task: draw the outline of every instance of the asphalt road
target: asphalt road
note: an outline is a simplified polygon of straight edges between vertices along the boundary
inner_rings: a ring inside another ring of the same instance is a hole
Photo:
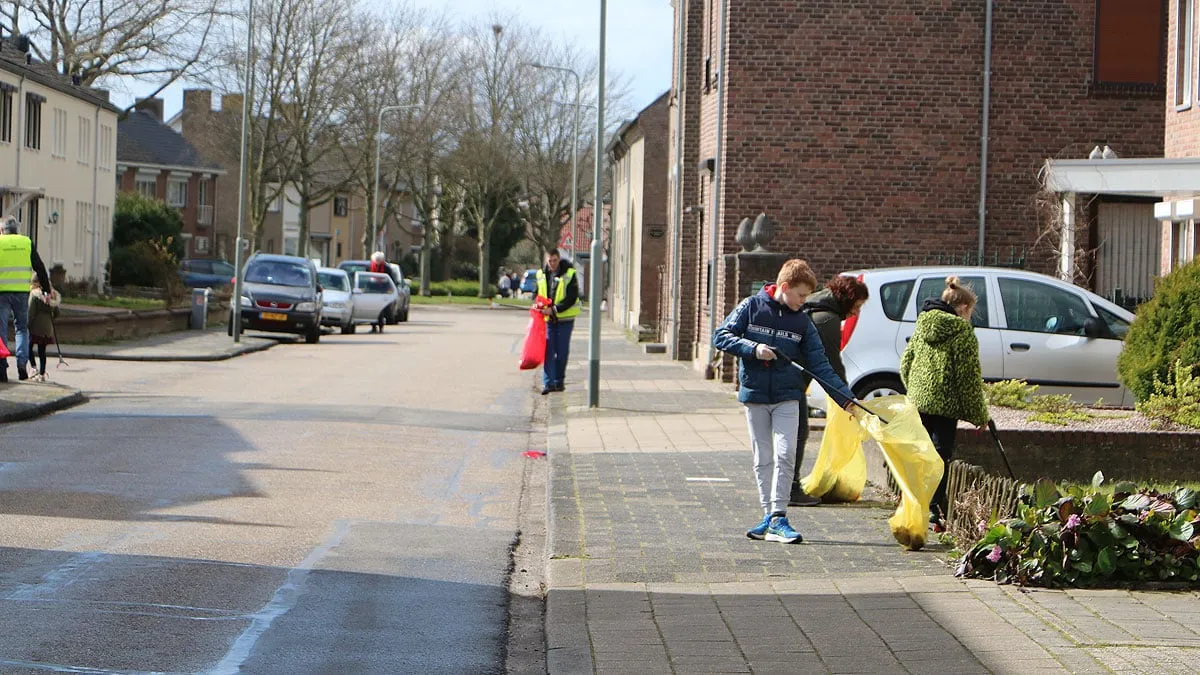
[[[35,422],[0,426],[0,673],[84,672],[327,673],[489,673],[503,670],[507,597],[504,581],[515,531],[524,452],[539,437],[532,434],[533,377],[515,368],[527,316],[513,310],[414,308],[411,322],[381,334],[326,335],[318,345],[291,344],[219,363],[130,363],[75,360],[52,379],[86,390],[91,403]]]

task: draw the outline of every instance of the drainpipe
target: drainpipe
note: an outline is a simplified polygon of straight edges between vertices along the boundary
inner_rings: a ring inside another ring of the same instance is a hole
[[[15,176],[15,187],[21,188],[21,164],[22,152],[24,144],[24,138],[17,135],[24,132],[23,120],[25,112],[24,97],[25,94],[23,86],[26,78],[23,73],[20,78],[18,88],[14,100],[13,105],[16,110],[15,120],[16,120],[13,130],[12,141],[16,149]]]
[[[717,287],[716,289],[720,222],[721,173],[723,168],[722,155],[723,151],[724,107],[727,91],[726,57],[726,25],[728,21],[725,0],[718,2],[718,57],[716,119],[715,131],[716,135],[712,183],[711,218],[711,266],[709,280],[710,308],[708,358],[705,368],[705,377],[712,380],[715,376],[715,368],[713,364],[716,358],[716,352],[712,339],[716,329]]]
[[[95,112],[95,120],[93,128],[94,140],[94,160],[92,164],[93,178],[92,195],[92,279],[98,290],[103,290],[99,272],[99,262],[98,258],[99,246],[98,211],[98,182],[99,162],[100,118],[100,109],[98,105]]]
[[[674,137],[673,195],[674,207],[671,214],[673,231],[672,244],[673,255],[671,261],[670,285],[671,309],[667,316],[671,326],[669,352],[671,359],[678,359],[680,355],[678,345],[681,310],[680,306],[681,292],[682,203],[683,194],[682,181],[682,164],[684,71],[684,9],[686,0],[672,0],[677,13],[675,46],[676,50],[675,132]]]
[[[993,41],[993,0],[986,0],[985,36],[982,105],[981,148],[981,167],[980,190],[978,213],[978,264],[982,266],[984,253],[986,226],[986,210],[988,179],[988,153],[989,131],[991,62]]]

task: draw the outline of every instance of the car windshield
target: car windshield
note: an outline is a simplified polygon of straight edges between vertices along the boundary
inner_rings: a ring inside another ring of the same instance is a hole
[[[234,267],[230,264],[218,261],[214,261],[212,264],[212,269],[214,274],[233,277],[234,272]]]
[[[301,264],[277,260],[267,260],[253,262],[246,271],[245,282],[296,287],[303,287],[311,284],[310,270],[305,266]]]
[[[330,272],[318,272],[319,283],[327,290],[331,290],[349,292],[349,281],[347,276]]]
[[[357,287],[363,290],[364,293],[375,294],[384,294],[391,293],[393,287],[388,277],[379,275],[373,275],[359,274],[356,278]]]

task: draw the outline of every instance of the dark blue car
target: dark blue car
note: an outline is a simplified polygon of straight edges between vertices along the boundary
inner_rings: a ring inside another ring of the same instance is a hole
[[[184,285],[190,288],[202,288],[207,287],[214,288],[232,285],[235,270],[232,264],[218,260],[196,259],[184,259],[180,265],[179,272]]]
[[[537,270],[531,269],[525,272],[520,285],[521,292],[534,293],[537,291]]]

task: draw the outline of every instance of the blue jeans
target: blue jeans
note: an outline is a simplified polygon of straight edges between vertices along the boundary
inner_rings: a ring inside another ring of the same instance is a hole
[[[18,369],[25,369],[29,359],[29,334],[27,325],[29,293],[25,292],[0,292],[0,340],[4,340],[7,346],[8,325],[11,315],[15,321],[16,348],[8,350],[16,355]],[[7,359],[3,359],[3,367],[7,369]]]
[[[570,343],[574,324],[573,320],[547,323],[547,337],[543,379],[544,385],[548,387],[564,385],[565,373],[569,356]]]

